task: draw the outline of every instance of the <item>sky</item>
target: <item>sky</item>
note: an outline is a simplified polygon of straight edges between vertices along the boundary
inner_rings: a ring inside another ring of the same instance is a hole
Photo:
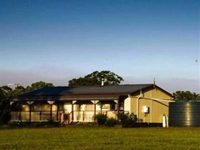
[[[14,84],[18,83],[25,86],[37,81],[53,82],[56,85],[67,86],[70,79],[86,75],[96,70],[109,70],[123,77],[124,81],[123,84],[130,84],[151,83],[155,80],[157,85],[171,92],[179,90],[188,90],[200,93],[200,0],[58,0],[0,0],[0,85]]]

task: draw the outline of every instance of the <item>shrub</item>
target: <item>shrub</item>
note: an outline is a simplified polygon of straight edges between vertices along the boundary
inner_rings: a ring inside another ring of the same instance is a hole
[[[108,118],[106,122],[105,123],[106,126],[110,127],[114,127],[116,125],[117,121],[116,119],[112,118]]]
[[[123,127],[127,128],[128,127],[134,127],[136,125],[137,119],[136,115],[132,114],[134,113],[130,114],[125,114],[121,113],[123,114],[119,114],[119,118],[121,122],[122,126]]]
[[[97,114],[96,117],[98,125],[104,125],[107,120],[107,115],[103,114]]]

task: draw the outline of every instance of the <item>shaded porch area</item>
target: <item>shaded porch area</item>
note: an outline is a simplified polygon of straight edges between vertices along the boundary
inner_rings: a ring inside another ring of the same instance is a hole
[[[73,122],[96,122],[95,118],[96,114],[106,114],[109,118],[113,118],[117,119],[117,117],[120,112],[124,112],[124,99],[120,98],[121,99],[113,100],[80,100],[59,100],[51,101],[47,100],[37,101],[31,100],[23,101],[19,101],[15,102],[15,106],[17,104],[19,108],[11,111],[11,122],[15,122],[19,121],[26,122],[46,122],[50,121],[53,122],[57,122],[65,124],[69,124]]]

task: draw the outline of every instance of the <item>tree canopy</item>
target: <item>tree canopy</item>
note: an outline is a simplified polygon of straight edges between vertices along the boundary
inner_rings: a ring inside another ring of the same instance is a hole
[[[42,81],[37,81],[39,82],[32,83],[31,86],[27,86],[26,89],[27,92],[30,91],[36,90],[42,88],[47,87],[51,87],[55,86],[51,83],[47,83]]]
[[[200,94],[194,93],[196,92],[184,91],[177,91],[174,93],[173,94],[175,98],[175,100],[181,100],[185,101],[194,100],[200,100]]]
[[[83,77],[75,78],[69,81],[68,84],[70,87],[85,86],[100,86],[103,79],[104,85],[116,85],[120,84],[123,79],[122,77],[110,71],[95,71]]]

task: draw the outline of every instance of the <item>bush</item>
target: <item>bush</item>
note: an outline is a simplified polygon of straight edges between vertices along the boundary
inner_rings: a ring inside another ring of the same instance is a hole
[[[113,127],[117,124],[117,120],[113,118],[108,118],[105,123],[105,125],[109,127]]]
[[[104,125],[107,120],[107,115],[103,114],[97,114],[96,117],[98,125]]]
[[[137,119],[136,114],[135,116],[132,112],[132,114],[119,114],[119,118],[121,122],[122,126],[123,127],[127,128],[130,127],[134,127],[136,125]]]

